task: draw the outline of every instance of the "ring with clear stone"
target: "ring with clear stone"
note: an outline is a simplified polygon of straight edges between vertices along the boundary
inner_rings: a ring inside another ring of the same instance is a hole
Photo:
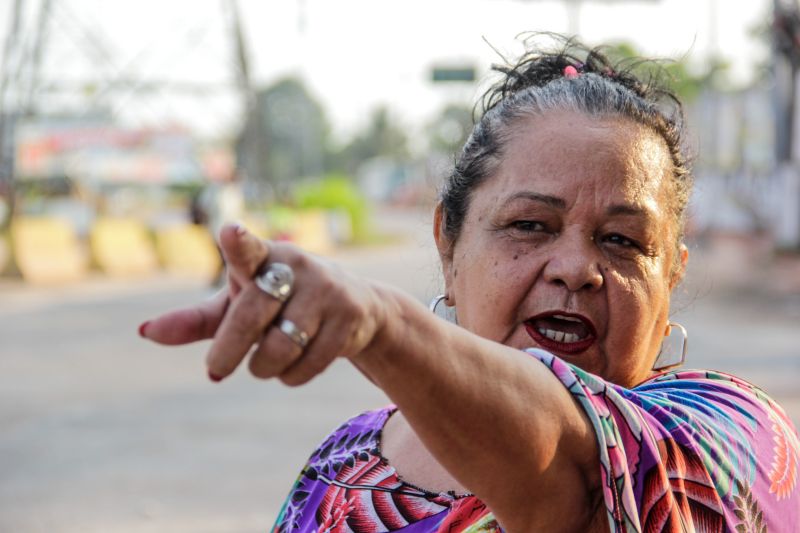
[[[269,265],[264,272],[254,277],[254,282],[262,291],[275,298],[282,303],[288,299],[292,292],[294,280],[294,274],[292,268],[286,264],[277,262]]]

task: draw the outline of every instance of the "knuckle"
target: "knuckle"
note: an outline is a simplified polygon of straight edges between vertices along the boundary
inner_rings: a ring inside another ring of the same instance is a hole
[[[281,257],[286,257],[282,262],[288,263],[294,270],[305,270],[310,264],[310,258],[309,254],[294,244],[292,243],[281,243]]]
[[[324,353],[318,352],[307,355],[300,364],[289,369],[280,375],[279,377],[284,384],[294,387],[303,385],[309,382],[315,377],[323,372],[331,363],[331,359]]]
[[[235,308],[232,313],[231,317],[235,319],[234,326],[248,329],[253,327],[261,321],[261,308],[259,295],[254,291],[261,290],[256,288],[254,289],[248,288],[243,291]]]
[[[246,335],[251,336],[255,334],[254,330],[258,329],[257,319],[252,315],[254,314],[243,311],[231,316],[231,331],[238,336],[242,336]]]
[[[338,285],[331,274],[327,272],[323,272],[318,278],[318,281],[319,289],[322,293],[327,294],[333,294],[337,293]]]
[[[297,346],[281,332],[274,328],[270,328],[258,348],[251,357],[249,363],[250,372],[257,377],[266,379],[274,377],[280,374],[294,362],[301,353]]]
[[[260,379],[268,379],[274,377],[276,373],[271,365],[266,364],[265,358],[259,356],[259,353],[255,353],[251,358],[248,364],[248,369],[253,376]]]
[[[279,306],[278,302],[257,287],[249,287],[244,289],[240,297],[240,302],[236,310],[236,320],[246,329],[253,328],[262,329],[266,326],[276,313]]]
[[[327,356],[327,353],[323,354],[319,353],[317,355],[310,358],[306,367],[306,370],[309,375],[309,379],[315,376],[320,374],[325,371],[331,362],[331,358]]]
[[[367,313],[363,307],[354,302],[351,303],[349,311],[351,319],[354,323],[354,329],[360,329],[359,325],[367,318]]]
[[[280,353],[285,353],[290,355],[291,359],[295,359],[302,354],[302,349],[285,333],[279,330],[277,326],[272,326],[268,331],[267,335],[270,340],[272,346]]]

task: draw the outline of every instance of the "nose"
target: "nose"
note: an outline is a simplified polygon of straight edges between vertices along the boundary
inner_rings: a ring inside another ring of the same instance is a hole
[[[603,286],[604,280],[600,265],[601,257],[593,239],[583,234],[576,233],[571,235],[563,233],[556,238],[549,250],[550,256],[544,268],[543,273],[544,278],[547,282],[562,286],[573,292],[584,290],[595,291]]]

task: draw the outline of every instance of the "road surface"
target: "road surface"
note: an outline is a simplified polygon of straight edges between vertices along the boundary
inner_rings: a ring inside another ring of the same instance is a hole
[[[284,497],[311,449],[347,416],[387,403],[385,397],[345,363],[338,364],[307,386],[291,390],[273,382],[259,382],[241,371],[218,385],[205,378],[202,345],[166,349],[144,342],[135,333],[139,323],[163,310],[209,297],[209,289],[195,283],[166,278],[141,281],[109,281],[96,279],[80,285],[55,289],[28,288],[7,280],[0,285],[0,532],[234,532],[265,531],[272,524]],[[692,270],[693,281],[680,290],[675,316],[690,332],[690,366],[726,370],[758,383],[785,405],[796,423],[800,421],[800,308],[797,294],[776,301],[755,290],[735,292],[717,283],[714,268],[701,259]],[[352,271],[398,285],[425,302],[441,287],[426,216],[414,213],[394,213],[381,216],[384,227],[407,238],[376,248],[340,252],[334,258]]]

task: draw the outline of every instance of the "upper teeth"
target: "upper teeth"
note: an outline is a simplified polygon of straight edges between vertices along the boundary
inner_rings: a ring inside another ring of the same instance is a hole
[[[577,334],[571,333],[567,333],[562,331],[558,331],[544,328],[539,328],[538,330],[540,334],[558,342],[565,342],[567,343],[576,342],[581,339]]]
[[[554,318],[566,321],[581,323],[582,321],[581,319],[573,317],[563,316],[565,315],[554,314],[553,317]]]

